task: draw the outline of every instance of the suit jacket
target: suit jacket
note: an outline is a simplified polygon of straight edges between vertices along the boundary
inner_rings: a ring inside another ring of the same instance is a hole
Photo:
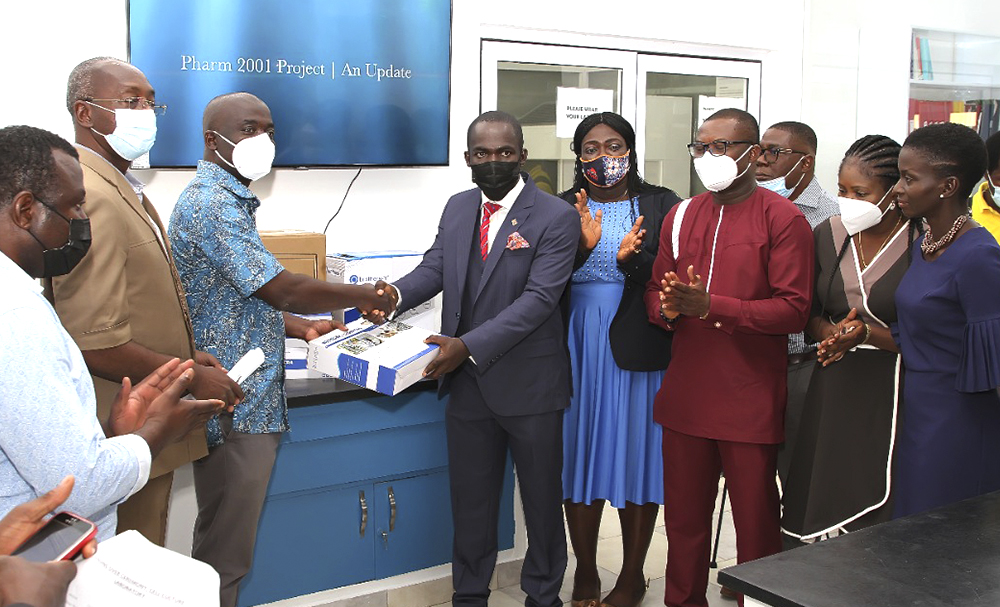
[[[672,337],[671,333],[649,322],[644,299],[646,285],[651,276],[653,263],[656,258],[662,224],[667,214],[680,199],[675,192],[666,188],[658,188],[638,196],[638,213],[644,217],[642,226],[646,231],[641,250],[627,262],[617,266],[626,276],[622,297],[609,330],[609,339],[613,357],[619,368],[634,371],[654,371],[666,369],[671,357]],[[578,252],[574,268],[578,268],[584,264],[589,254]],[[570,191],[562,195],[565,201],[575,204],[575,192]]]
[[[497,415],[511,416],[554,411],[568,407],[571,388],[568,353],[559,302],[567,287],[580,234],[580,222],[576,211],[559,199],[539,190],[528,176],[522,173],[526,185],[514,202],[490,249],[471,311],[462,309],[470,252],[478,226],[482,196],[478,188],[456,194],[448,202],[442,214],[436,239],[415,270],[394,283],[402,297],[401,311],[412,308],[443,291],[442,334],[454,336],[463,314],[471,314],[470,330],[460,336],[472,355],[476,378],[487,405]],[[530,245],[524,249],[506,249],[508,238],[516,232]],[[450,376],[440,382],[439,393],[447,392]]]
[[[191,326],[185,299],[170,252],[165,230],[155,209],[144,195],[140,199],[124,176],[100,156],[86,148],[78,147],[86,192],[85,210],[91,220],[93,241],[88,253],[70,274],[46,281],[47,293],[67,331],[82,350],[104,349],[121,345],[131,340],[156,352],[183,359],[192,358],[194,351]],[[185,440],[165,448],[153,462],[150,477],[159,476],[208,453],[204,429],[190,434]],[[119,384],[93,376],[100,420],[104,421],[120,388]],[[143,378],[132,378],[136,383]]]

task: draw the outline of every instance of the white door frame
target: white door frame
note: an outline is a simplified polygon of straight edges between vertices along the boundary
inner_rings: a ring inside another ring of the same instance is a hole
[[[637,154],[640,162],[644,161],[646,134],[646,98],[647,76],[650,72],[701,76],[728,77],[743,78],[747,80],[747,111],[760,121],[761,62],[736,60],[647,54],[642,53],[637,56],[637,86],[636,90],[637,102],[636,112],[639,119],[634,123],[637,137]]]
[[[620,70],[619,93],[619,113],[634,126],[637,138],[636,152],[640,167],[645,159],[646,106],[645,93],[648,72],[744,78],[748,81],[747,92],[747,111],[759,120],[760,112],[762,60],[734,59],[657,54],[632,50],[620,50],[484,39],[481,44],[481,111],[497,110],[497,64],[502,61],[561,66],[573,66]]]
[[[497,110],[497,66],[500,61],[560,66],[570,66],[619,70],[619,113],[633,123],[636,116],[636,53],[631,51],[621,51],[540,44],[508,42],[492,40],[483,40],[481,56],[481,112]]]

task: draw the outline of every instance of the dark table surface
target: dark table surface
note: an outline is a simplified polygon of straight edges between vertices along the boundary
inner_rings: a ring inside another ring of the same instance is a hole
[[[912,606],[927,607],[962,605],[1000,605],[1000,492],[995,492],[927,512],[896,520],[842,536],[719,571],[720,584],[774,607]]]

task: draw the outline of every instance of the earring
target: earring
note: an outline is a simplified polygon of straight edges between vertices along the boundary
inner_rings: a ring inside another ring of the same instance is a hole
[[[943,199],[945,197],[943,193],[939,195],[939,198]]]

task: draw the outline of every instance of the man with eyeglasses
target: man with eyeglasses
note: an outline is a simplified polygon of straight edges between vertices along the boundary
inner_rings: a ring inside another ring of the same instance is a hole
[[[791,200],[802,212],[813,229],[829,217],[840,213],[837,200],[821,187],[815,175],[815,161],[817,149],[817,138],[813,129],[802,122],[787,121],[774,124],[761,137],[762,153],[756,162],[756,176],[759,186],[769,189]],[[800,332],[789,335],[788,354],[788,398],[785,417],[785,441],[778,453],[778,476],[783,485],[786,481],[791,458],[793,454],[806,393],[815,365],[815,344],[805,344],[804,334]],[[790,538],[784,538],[787,545],[794,545]]]
[[[668,606],[706,607],[712,515],[721,471],[725,470],[737,538],[739,563],[759,558],[781,551],[778,490],[775,482],[777,449],[783,438],[783,419],[786,397],[787,334],[803,330],[809,315],[813,277],[813,237],[806,219],[788,200],[758,186],[753,169],[760,152],[756,118],[742,110],[726,109],[715,113],[700,126],[696,140],[689,145],[696,172],[709,191],[677,204],[665,217],[656,261],[644,296],[650,321],[674,333],[671,360],[654,404],[654,420],[663,426],[665,523],[668,544],[665,601]]]
[[[142,72],[130,64],[105,56],[81,62],[69,75],[66,104],[74,122],[75,140],[84,178],[88,213],[94,236],[89,252],[71,273],[46,281],[47,293],[62,322],[82,352],[96,389],[99,418],[105,419],[124,377],[140,379],[174,357],[196,360],[190,391],[198,399],[216,398],[233,407],[243,396],[241,390],[212,355],[194,349],[191,324],[162,221],[143,191],[144,184],[130,171],[131,162],[149,151],[156,136],[156,115],[166,108],[156,103],[153,89]],[[134,528],[159,546],[165,542],[166,520],[174,469],[208,454],[204,430],[200,429],[185,440],[165,449],[152,463],[149,483],[118,508],[118,532]]]

